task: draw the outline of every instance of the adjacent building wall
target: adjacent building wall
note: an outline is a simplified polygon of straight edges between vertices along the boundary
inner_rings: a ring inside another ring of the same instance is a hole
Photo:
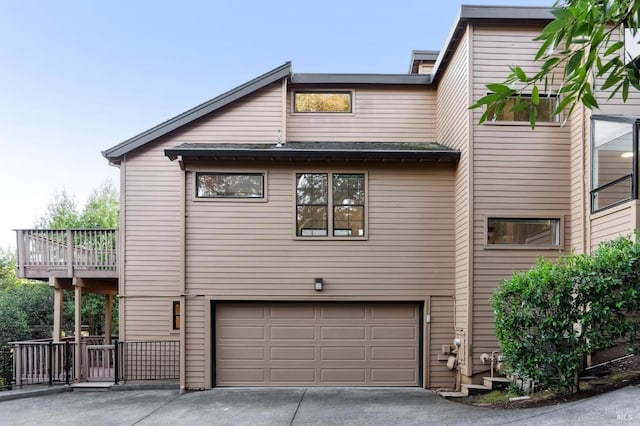
[[[473,242],[474,248],[473,271],[473,334],[472,339],[474,372],[487,370],[479,361],[480,354],[498,349],[489,299],[500,281],[511,276],[514,271],[529,269],[538,256],[557,257],[558,251],[552,250],[510,249],[493,249],[485,247],[487,237],[485,227],[486,217],[561,217],[566,224],[570,209],[570,174],[571,122],[561,128],[559,124],[539,124],[533,132],[527,122],[512,124],[490,122],[479,126],[475,126],[473,132]],[[478,25],[473,28],[472,49],[473,100],[477,100],[487,93],[486,84],[498,81],[507,74],[509,65],[518,64],[532,64],[523,67],[527,73],[537,68],[530,62],[540,45],[533,40],[542,28],[536,27],[491,27]],[[571,233],[564,232],[564,247],[571,248]],[[477,123],[483,110],[474,110],[473,121]]]

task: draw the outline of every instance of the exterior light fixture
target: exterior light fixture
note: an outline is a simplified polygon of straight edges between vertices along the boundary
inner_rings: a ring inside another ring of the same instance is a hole
[[[314,281],[314,289],[317,291],[322,291],[323,287],[323,278],[315,278]]]

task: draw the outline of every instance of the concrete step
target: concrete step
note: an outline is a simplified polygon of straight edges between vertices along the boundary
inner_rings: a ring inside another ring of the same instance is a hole
[[[72,391],[85,391],[89,392],[110,391],[114,383],[108,382],[82,382],[80,383],[75,383],[71,385]]]
[[[508,387],[512,382],[511,380],[503,377],[483,377],[483,385],[488,388],[492,390],[504,389]]]
[[[457,391],[439,391],[438,394],[439,395],[444,398],[447,399],[461,398],[466,396],[461,392]]]
[[[492,390],[487,387],[482,385],[470,384],[462,384],[461,387],[461,392],[464,396],[468,396],[488,393]]]

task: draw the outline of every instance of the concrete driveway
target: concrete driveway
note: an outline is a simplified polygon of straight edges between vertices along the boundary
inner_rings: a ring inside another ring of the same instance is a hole
[[[218,389],[181,395],[172,390],[92,392],[71,392],[0,402],[0,424],[23,425],[45,425],[54,424],[77,425],[195,425],[202,424],[225,425],[450,425],[468,424],[481,425],[583,425],[640,424],[640,387],[631,386],[617,391],[580,401],[541,408],[514,410],[500,410],[469,406],[441,399],[430,391],[411,388],[240,388]]]

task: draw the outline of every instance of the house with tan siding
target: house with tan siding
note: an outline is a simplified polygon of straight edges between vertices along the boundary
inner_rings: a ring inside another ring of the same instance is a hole
[[[569,118],[551,114],[558,99],[552,96],[541,100],[538,127],[531,131],[527,119],[511,112],[479,126],[480,111],[467,108],[487,92],[485,84],[502,80],[511,64],[534,70],[532,59],[539,45],[534,38],[552,17],[548,8],[463,6],[441,51],[413,51],[408,74],[297,74],[289,62],[105,151],[103,155],[121,170],[121,212],[119,258],[120,339],[180,341],[180,382],[182,389],[205,389],[217,386],[416,386],[447,389],[477,380],[488,370],[479,355],[498,350],[489,298],[499,282],[517,270],[529,269],[539,255],[554,258],[563,252],[589,252],[598,242],[633,232],[640,219],[637,188],[638,96],[624,104],[602,100],[603,108],[593,114],[578,107]]]

